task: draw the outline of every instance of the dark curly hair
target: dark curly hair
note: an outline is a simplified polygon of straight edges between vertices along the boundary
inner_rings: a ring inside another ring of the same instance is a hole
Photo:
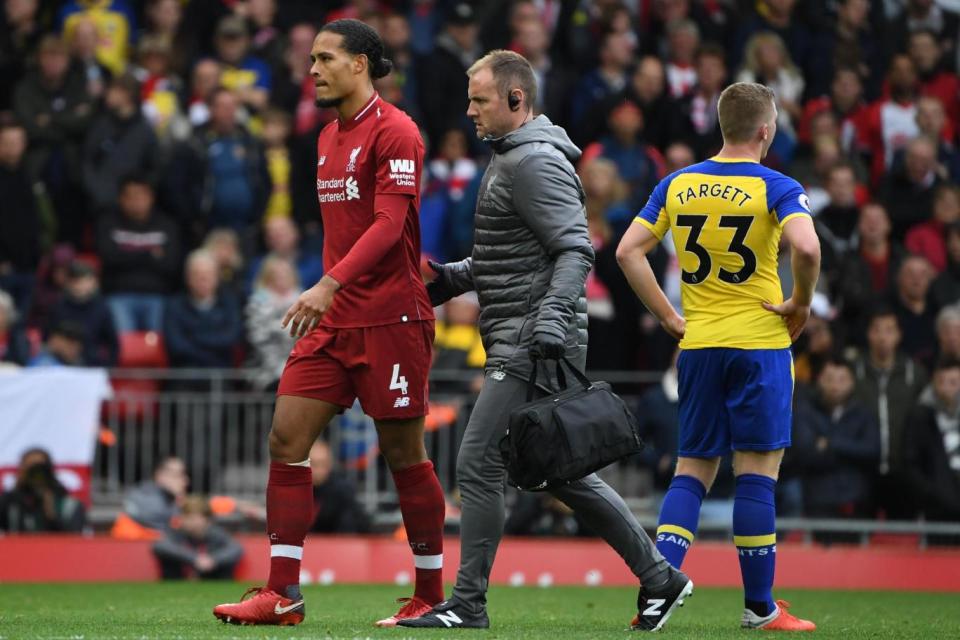
[[[354,55],[364,54],[368,60],[368,73],[372,79],[380,78],[389,74],[393,67],[393,63],[384,57],[384,45],[378,33],[370,26],[358,20],[352,19],[341,19],[329,23],[323,26],[321,31],[327,31],[341,35],[343,39],[342,46],[346,51]]]

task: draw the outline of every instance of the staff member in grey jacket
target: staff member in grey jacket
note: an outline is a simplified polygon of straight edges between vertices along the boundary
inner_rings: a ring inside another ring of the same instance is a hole
[[[461,532],[461,561],[453,596],[422,617],[398,621],[400,625],[414,627],[489,627],[485,596],[490,572],[504,526],[504,468],[497,445],[505,433],[510,412],[525,401],[528,373],[543,359],[566,357],[583,369],[587,349],[585,281],[595,256],[587,232],[583,190],[572,164],[581,154],[562,128],[553,125],[545,116],[534,117],[531,105],[536,104],[536,83],[528,60],[511,51],[492,51],[469,68],[469,117],[475,122],[477,134],[495,150],[478,192],[473,256],[459,263],[432,266],[439,276],[428,287],[434,306],[464,292],[476,290],[481,308],[479,327],[488,359],[483,386],[467,426],[457,462],[457,476],[462,499]],[[667,564],[618,494],[593,474],[552,491],[620,554],[641,583],[635,629],[658,629],[693,588],[687,577]]]

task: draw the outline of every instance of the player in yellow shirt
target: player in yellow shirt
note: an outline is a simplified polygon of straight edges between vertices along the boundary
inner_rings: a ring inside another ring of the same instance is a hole
[[[772,90],[755,83],[735,83],[722,92],[717,106],[724,145],[718,156],[673,173],[660,182],[618,247],[617,259],[636,294],[670,334],[680,340],[679,375],[679,448],[676,474],[665,497],[658,526],[657,548],[678,569],[695,536],[701,503],[716,476],[721,456],[733,449],[736,490],[733,518],[734,542],[738,549],[745,596],[742,627],[810,632],[816,625],[788,614],[786,602],[773,600],[772,591],[776,552],[774,492],[783,451],[790,443],[793,376],[790,346],[805,326],[819,272],[820,249],[803,189],[795,180],[760,165],[775,135],[777,111]],[[681,270],[683,316],[675,310],[657,283],[646,257],[669,230],[672,234]],[[794,291],[784,302],[777,272],[777,255],[782,234],[791,248]]]

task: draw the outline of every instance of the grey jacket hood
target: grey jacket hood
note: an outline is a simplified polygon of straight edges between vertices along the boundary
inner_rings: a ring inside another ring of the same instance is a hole
[[[501,137],[490,140],[490,144],[497,153],[504,153],[521,145],[536,142],[550,144],[561,152],[572,164],[577,162],[582,154],[581,150],[573,143],[563,128],[555,125],[544,115],[540,115],[521,127]]]

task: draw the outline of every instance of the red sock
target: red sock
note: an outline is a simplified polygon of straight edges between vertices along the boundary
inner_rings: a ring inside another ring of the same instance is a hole
[[[312,477],[310,467],[271,462],[267,490],[267,529],[271,546],[271,564],[268,588],[282,595],[286,596],[286,587],[299,585],[300,567],[305,537],[312,523],[313,513]]]
[[[442,576],[443,529],[445,510],[444,494],[431,462],[427,461],[393,473],[399,499],[401,512],[409,543],[413,552],[416,570],[415,595],[430,604],[436,604],[444,599]]]

